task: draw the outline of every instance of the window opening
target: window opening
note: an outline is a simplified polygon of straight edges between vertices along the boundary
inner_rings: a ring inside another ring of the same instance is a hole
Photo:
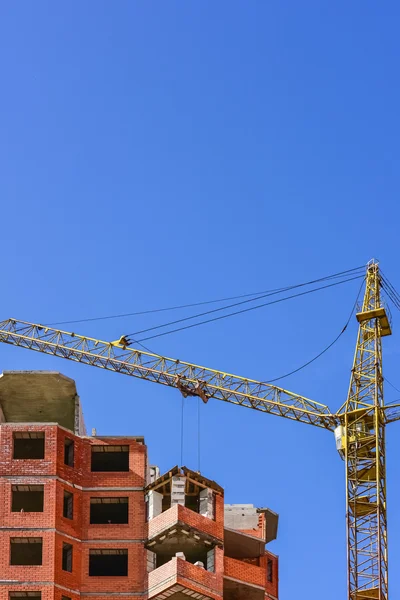
[[[95,445],[97,446],[92,446],[91,459],[91,472],[124,472],[129,471],[129,446]]]
[[[65,438],[64,443],[64,463],[65,465],[73,467],[74,465],[74,441],[68,438]]]
[[[273,561],[270,559],[268,559],[267,564],[267,581],[271,583],[272,583],[273,579]]]
[[[90,498],[90,524],[128,524],[128,497],[104,497],[100,498]]]
[[[67,543],[63,543],[62,552],[62,568],[63,570],[68,572],[72,572],[73,549],[72,545]]]
[[[69,519],[73,519],[73,494],[65,490],[64,489],[63,508],[63,515],[64,517]]]
[[[31,566],[42,565],[42,538],[24,537],[10,538],[10,564],[12,565]]]
[[[198,494],[192,495],[186,494],[185,497],[185,506],[191,510],[195,512],[199,513],[200,505],[200,501],[199,496]]]
[[[44,508],[44,485],[12,485],[12,495],[11,512],[43,512]]]
[[[93,549],[89,551],[89,576],[128,576],[128,551],[125,549]]]
[[[9,592],[9,599],[12,600],[19,598],[32,598],[41,599],[41,592],[39,591],[11,591],[13,592]]]
[[[44,432],[14,432],[13,437],[13,459],[43,459],[45,454],[45,436]]]

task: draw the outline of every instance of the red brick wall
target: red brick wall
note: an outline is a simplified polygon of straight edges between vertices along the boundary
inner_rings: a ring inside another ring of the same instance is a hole
[[[77,485],[82,485],[82,481],[84,477],[83,466],[84,468],[84,456],[86,449],[86,440],[77,436],[76,437],[73,433],[58,427],[57,434],[57,452],[56,456],[57,466],[57,473],[61,479],[72,482]],[[74,441],[74,466],[72,467],[64,464],[64,443],[66,439]]]
[[[55,534],[55,575],[54,582],[62,586],[72,589],[79,590],[81,579],[81,563],[82,545],[81,543],[63,535]],[[71,544],[73,549],[72,566],[72,572],[64,571],[62,568],[62,553],[63,543]]]
[[[54,570],[55,566],[54,553],[54,540],[55,536],[54,532],[44,530],[26,531],[15,530],[13,531],[0,531],[0,580],[21,581],[21,582],[28,581],[47,581],[51,582],[54,581]],[[43,564],[40,566],[24,566],[10,565],[10,538],[21,536],[26,537],[43,538]]]
[[[81,438],[61,428],[57,428],[57,473],[63,479],[84,487],[108,486],[123,487],[145,487],[147,447],[131,438],[110,438],[103,440],[96,438]],[[130,447],[129,466],[129,471],[125,472],[91,472],[91,447],[94,445],[118,445]],[[66,438],[74,441],[74,468],[64,464],[64,442]]]
[[[57,530],[70,536],[80,538],[82,537],[82,491],[72,485],[65,484],[59,481],[56,481],[55,489],[56,497],[56,514],[55,525]],[[71,519],[63,516],[64,491],[68,492],[73,494],[73,518]]]
[[[63,595],[65,597],[71,598],[71,600],[80,600],[80,595],[69,590],[65,590],[60,588],[56,586],[54,589],[54,600],[62,600]],[[42,595],[42,600],[46,600],[44,599],[43,598],[43,593]]]
[[[33,475],[37,476],[41,474],[48,475],[56,475],[57,435],[57,426],[36,424],[34,425],[2,424],[0,427],[0,473],[3,475]],[[13,459],[13,432],[24,431],[45,432],[45,456],[43,460],[20,459]]]
[[[143,488],[146,474],[146,446],[128,438],[119,438],[104,440],[80,438],[55,425],[37,424],[33,425],[3,424],[0,428],[0,483],[0,526],[4,528],[19,528],[0,531],[0,580],[35,581],[54,583],[56,587],[46,586],[42,596],[43,600],[61,600],[62,594],[75,600],[72,590],[80,590],[103,593],[122,591],[139,594],[145,591],[145,561],[146,553],[143,542],[147,527],[145,516],[144,491],[111,491],[81,490],[82,486],[92,488],[118,487]],[[129,496],[129,525],[89,526],[90,496]],[[128,577],[88,577],[88,557],[90,547],[113,548],[128,548]],[[90,473],[91,444],[106,444],[130,446],[129,471],[121,473]],[[43,537],[43,566],[10,566],[9,538],[18,536]],[[13,460],[13,431],[45,431],[45,460]],[[11,485],[44,485],[44,511],[40,513],[11,513]],[[73,568],[71,573],[62,570],[62,548],[63,542],[73,545]],[[64,489],[74,494],[74,508],[72,521],[63,516]],[[64,441],[66,437],[74,441],[74,467],[64,466]],[[0,600],[7,599],[11,586],[0,586]],[[100,543],[80,542],[91,538],[105,540]],[[126,539],[124,544],[106,541]],[[33,591],[41,588],[29,586]],[[28,528],[44,528],[35,531]]]
[[[146,520],[146,509],[144,496],[143,492],[119,491],[106,492],[84,491],[82,498],[82,535],[83,539],[133,539],[144,540],[147,531]],[[128,497],[128,524],[94,524],[90,525],[90,497]]]
[[[148,576],[148,587],[149,593],[153,596],[156,592],[160,592],[165,590],[172,586],[176,582],[177,578],[177,559],[173,557],[173,559],[149,573]]]
[[[223,520],[218,520],[214,521],[195,512],[181,505],[175,505],[148,522],[148,537],[151,538],[179,521],[210,535],[219,540],[223,541]]]
[[[208,595],[215,599],[222,598],[223,586],[222,569],[219,572],[213,573],[198,567],[187,561],[180,559],[175,559],[177,562],[177,582],[187,586],[191,589]]]
[[[147,450],[146,446],[128,438],[120,438],[108,439],[106,442],[96,438],[90,438],[82,440],[85,446],[82,458],[82,472],[83,476],[81,484],[85,487],[107,486],[112,487],[139,487],[143,488],[146,484],[146,454]],[[129,467],[129,471],[125,472],[91,472],[91,445],[102,445],[104,444],[125,445],[130,445]]]
[[[0,523],[2,527],[54,527],[55,521],[56,504],[55,497],[56,481],[43,477],[30,475],[26,477],[15,476],[11,476],[0,479]],[[43,485],[44,493],[44,512],[23,513],[17,512],[11,512],[12,490],[12,485]]]
[[[265,587],[266,576],[264,568],[257,566],[235,559],[227,557],[224,557],[224,575],[238,580],[262,587]]]
[[[262,559],[265,561],[266,585],[266,592],[273,596],[277,598],[279,590],[279,560],[277,556],[273,554],[266,552],[266,556]],[[267,561],[269,559],[273,561],[272,569],[272,582],[267,582]]]
[[[38,585],[25,585],[12,584],[5,586],[0,586],[0,600],[9,600],[9,591],[21,591],[25,592],[30,591],[41,591],[41,600],[54,600],[55,594],[55,589],[53,585],[48,585],[44,586]],[[57,598],[57,600],[61,600],[61,593]],[[77,596],[71,599],[74,600],[79,600]],[[67,595],[71,596],[71,594],[66,594],[64,591],[62,595]]]
[[[101,543],[86,543],[82,545],[82,569],[81,592],[98,592],[99,594],[106,592],[129,592],[136,593],[144,591],[146,584],[147,577],[146,566],[146,552],[142,543]],[[101,549],[103,548],[114,549],[128,549],[128,576],[106,577],[97,577],[89,576],[89,549]]]
[[[106,593],[128,593],[133,598],[145,592],[147,585],[145,537],[153,536],[179,521],[207,534],[222,542],[223,538],[223,496],[216,495],[214,521],[178,504],[146,524],[144,490],[146,473],[147,447],[129,438],[116,438],[105,440],[78,437],[58,426],[38,424],[31,425],[3,424],[0,430],[0,527],[0,581],[10,581],[10,585],[0,585],[0,600],[8,600],[8,592],[13,589],[42,591],[42,600],[61,600],[62,595],[78,600],[73,590],[95,594],[91,600],[107,600]],[[222,599],[224,566],[228,576],[252,583],[263,585],[271,596],[278,597],[278,558],[268,553],[260,559],[260,566],[224,558],[222,548],[215,548],[215,572],[211,573],[182,560],[175,561],[173,572],[176,581],[200,593],[206,593],[216,600]],[[128,577],[89,577],[89,552],[90,548],[128,548]],[[92,444],[130,445],[129,472],[115,473],[91,473],[90,469]],[[90,498],[94,497],[129,497],[129,525],[90,525]],[[43,537],[43,566],[10,566],[10,538],[19,536]],[[13,460],[13,431],[45,431],[45,460]],[[44,485],[44,511],[40,513],[11,513],[11,485]],[[62,571],[62,542],[73,545],[73,573]],[[74,467],[64,466],[64,441],[66,437],[74,441]],[[74,511],[72,520],[63,517],[64,490],[74,494]],[[273,582],[267,582],[267,558],[273,560]],[[149,580],[173,567],[168,563],[148,576]],[[260,528],[247,533],[256,535],[264,529],[261,521]],[[138,488],[107,491],[107,487]],[[47,586],[35,586],[35,582],[49,582]],[[29,586],[22,585],[25,580],[31,582]]]
[[[209,572],[184,560],[174,557],[167,563],[148,574],[148,583],[151,596],[168,589],[177,583],[197,592],[204,594],[216,600],[222,599],[222,572],[221,568],[219,574],[215,573]]]

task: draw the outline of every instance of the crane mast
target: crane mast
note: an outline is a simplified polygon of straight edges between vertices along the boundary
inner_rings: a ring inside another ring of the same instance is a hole
[[[389,318],[380,296],[381,280],[378,263],[371,261],[367,266],[365,292],[362,307],[357,314],[359,329],[347,401],[333,414],[327,406],[273,385],[158,355],[150,352],[130,348],[127,338],[123,336],[116,342],[107,342],[42,325],[11,319],[0,322],[0,342],[36,351],[142,379],[178,389],[185,396],[198,396],[205,402],[212,398],[330,430],[335,432],[336,446],[345,462],[346,474],[346,508],[348,573],[348,600],[388,600],[388,564],[386,486],[385,439],[386,425],[400,419],[400,404],[385,405],[383,391],[382,356],[381,338],[391,334]]]
[[[378,263],[371,263],[367,270],[365,291],[362,309],[357,315],[359,329],[347,401],[342,409],[341,418],[344,428],[344,455],[346,470],[346,506],[348,565],[348,587],[350,600],[388,600],[388,564],[385,442],[385,412],[384,407],[381,338],[391,334],[389,319],[380,298],[380,280]]]

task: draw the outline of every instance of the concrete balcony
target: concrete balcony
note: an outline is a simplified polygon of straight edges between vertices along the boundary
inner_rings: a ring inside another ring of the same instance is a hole
[[[148,574],[148,600],[189,600],[191,597],[197,600],[222,600],[222,578],[217,576],[214,572],[210,572],[183,559],[174,557],[168,562]]]
[[[265,589],[266,579],[265,569],[233,558],[224,557],[224,599],[229,600],[264,600],[266,591]]]

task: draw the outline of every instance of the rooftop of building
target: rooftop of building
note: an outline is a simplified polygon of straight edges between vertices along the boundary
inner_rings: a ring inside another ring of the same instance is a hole
[[[46,422],[57,423],[79,435],[85,435],[86,431],[80,402],[75,381],[56,371],[4,371],[0,376],[0,412],[3,416],[2,421],[16,423],[24,423]]]

